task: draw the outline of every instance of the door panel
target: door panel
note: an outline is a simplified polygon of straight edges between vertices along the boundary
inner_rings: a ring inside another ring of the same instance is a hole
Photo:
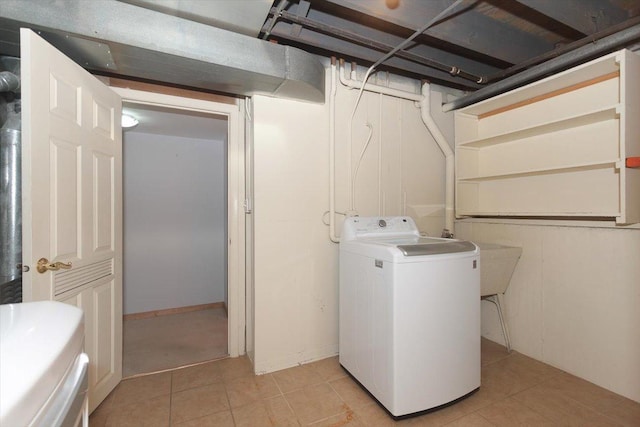
[[[113,311],[113,300],[115,291],[114,281],[112,280],[99,286],[91,287],[93,308],[93,334],[96,338],[102,335],[106,337],[114,337],[114,317],[118,314]],[[93,343],[92,353],[94,354],[95,368],[92,373],[93,377],[89,379],[99,388],[107,389],[104,387],[99,387],[104,384],[108,384],[116,371],[115,362],[112,352],[112,344],[109,340],[101,339],[96,339]],[[100,397],[103,399],[106,395]]]
[[[94,197],[93,204],[93,216],[94,222],[93,227],[94,233],[92,245],[93,254],[107,253],[114,250],[115,246],[113,230],[114,220],[114,213],[111,209],[114,197],[113,186],[114,179],[113,175],[115,156],[100,152],[93,152]]]
[[[89,404],[92,411],[122,379],[122,256],[121,131],[119,120],[121,113],[121,101],[119,96],[30,30],[22,29],[21,35],[23,118],[23,263],[33,268],[23,276],[23,292],[25,301],[52,299],[76,305],[85,311],[85,350],[90,359],[89,374]],[[72,264],[71,269],[38,273],[34,267],[40,257]]]
[[[51,230],[52,234],[51,239],[51,258],[75,261],[81,258],[79,238],[81,234],[80,223],[78,216],[78,207],[81,202],[78,190],[80,177],[78,168],[81,157],[81,147],[69,141],[63,141],[51,138],[51,188],[53,224]]]

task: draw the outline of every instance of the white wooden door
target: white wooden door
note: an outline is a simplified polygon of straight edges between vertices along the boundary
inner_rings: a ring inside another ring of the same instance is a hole
[[[121,101],[119,96],[30,30],[21,29],[23,132],[23,264],[31,268],[23,277],[24,301],[56,300],[76,305],[85,311],[85,351],[90,358],[89,377],[89,404],[92,411],[122,379],[122,195],[121,186],[122,150],[120,121]],[[36,267],[42,257],[51,262],[71,263],[71,268],[39,273]]]

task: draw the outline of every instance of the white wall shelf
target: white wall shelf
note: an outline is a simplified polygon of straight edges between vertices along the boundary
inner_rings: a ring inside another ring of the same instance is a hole
[[[456,213],[458,217],[472,216],[609,217],[619,224],[640,223],[640,169],[624,167],[626,158],[640,156],[640,78],[640,56],[624,49],[542,80],[460,110],[456,112]]]
[[[491,136],[476,139],[468,141],[461,141],[457,144],[467,147],[476,147],[480,148],[509,142],[527,137],[551,133],[582,126],[593,124],[603,121],[617,119],[619,106],[618,104],[611,106],[607,106],[597,110],[579,114],[546,123],[540,123],[512,131],[508,131]]]
[[[574,170],[586,170],[612,167],[616,168],[620,168],[620,162],[616,159],[600,161],[599,162],[587,163],[569,164],[564,166],[543,168],[528,170],[522,170],[515,172],[490,175],[480,175],[472,177],[462,177],[458,178],[458,182],[477,182],[503,179],[513,177],[520,177],[533,176],[545,174],[559,174]]]

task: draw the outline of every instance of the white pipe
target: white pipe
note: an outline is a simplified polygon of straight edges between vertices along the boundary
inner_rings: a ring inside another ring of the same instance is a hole
[[[364,90],[371,92],[392,96],[398,98],[416,101],[422,101],[423,96],[419,94],[377,85],[370,83],[366,83],[364,86]],[[341,83],[345,86],[352,89],[362,89],[362,82],[346,77],[344,65],[341,65],[339,75]]]
[[[420,103],[421,113],[421,117],[425,125],[433,137],[445,156],[445,227],[452,235],[454,231],[454,203],[455,161],[454,153],[431,115],[430,102],[430,85],[426,82],[422,87],[422,93],[423,97]]]
[[[383,147],[383,95],[379,93],[379,103],[378,120],[379,124],[378,129],[378,190],[379,194],[378,203],[378,211],[379,215],[382,215],[383,207],[382,192],[383,194],[382,179],[382,169]]]
[[[329,157],[329,200],[329,237],[332,242],[339,243],[340,239],[335,234],[335,102],[337,87],[337,77],[336,64],[334,59],[332,59],[331,68],[331,87],[329,101]]]

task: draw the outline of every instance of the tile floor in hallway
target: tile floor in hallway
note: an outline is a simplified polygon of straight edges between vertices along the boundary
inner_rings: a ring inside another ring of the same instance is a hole
[[[193,364],[204,361],[218,359],[227,355],[227,317],[225,309],[221,307],[133,320],[123,320],[123,376],[128,377],[144,373],[154,372]]]
[[[625,398],[547,365],[515,352],[508,354],[504,347],[482,339],[482,385],[479,391],[468,398],[446,408],[420,416],[399,421],[392,420],[380,406],[352,380],[340,366],[336,357],[260,376],[253,376],[249,360],[245,357],[215,361],[192,367],[126,380],[119,384],[90,418],[90,427],[111,426],[250,426],[390,426],[394,425],[431,426],[640,426],[640,404]]]

